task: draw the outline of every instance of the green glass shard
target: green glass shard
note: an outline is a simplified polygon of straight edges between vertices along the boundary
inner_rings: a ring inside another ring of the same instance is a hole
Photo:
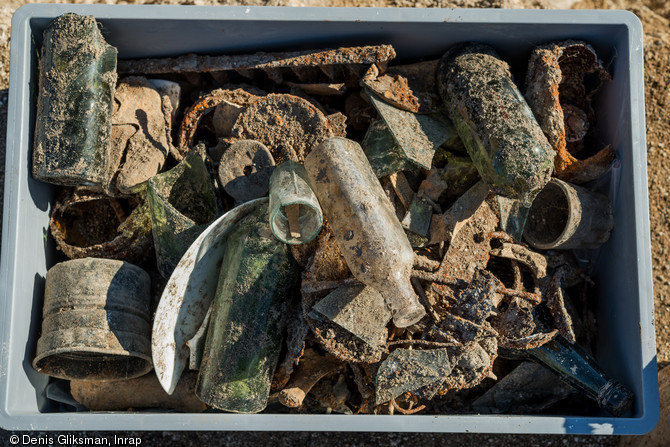
[[[407,230],[417,235],[428,238],[430,226],[433,213],[433,208],[431,204],[417,194],[412,201],[408,210],[401,224]]]
[[[438,147],[451,140],[455,140],[459,138],[454,127],[446,116],[440,112],[429,114],[415,114],[392,106],[380,99],[372,91],[366,90],[371,102],[382,118],[406,158],[413,163],[425,169],[430,169],[433,157]]]
[[[405,170],[414,169],[416,166],[406,159],[402,151],[393,138],[385,123],[380,120],[375,120],[371,124],[367,131],[362,143],[363,149],[377,178],[381,178],[394,173]]]
[[[174,168],[151,178],[146,185],[146,192],[151,211],[152,229],[158,269],[162,276],[169,278],[182,256],[197,237],[216,216],[216,201],[214,191],[207,168],[204,163],[205,155],[204,146],[198,146],[192,151]]]
[[[510,235],[517,241],[521,241],[526,222],[530,211],[530,207],[525,207],[521,201],[504,197],[497,194],[496,199],[500,215],[500,225],[501,229]]]

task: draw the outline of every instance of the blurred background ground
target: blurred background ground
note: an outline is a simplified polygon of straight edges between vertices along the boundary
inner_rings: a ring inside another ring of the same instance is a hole
[[[3,196],[5,146],[9,73],[10,27],[12,15],[17,8],[27,3],[164,4],[211,5],[331,6],[420,7],[567,8],[584,9],[627,9],[638,15],[644,26],[646,111],[651,239],[655,301],[655,317],[659,370],[670,364],[670,268],[666,260],[670,246],[670,111],[670,3],[663,0],[457,0],[252,0],[245,1],[225,0],[54,0],[45,1],[0,0],[0,203]],[[131,432],[123,435],[140,437],[142,445],[167,447],[216,445],[235,446],[280,446],[309,445],[346,447],[363,446],[397,446],[401,445],[428,446],[458,445],[467,446],[505,446],[512,445],[539,446],[613,446],[619,444],[619,439],[611,436],[593,437],[581,436],[529,435],[358,433],[212,432]],[[76,436],[104,436],[113,437],[111,433],[72,432]],[[0,445],[9,445],[10,432],[0,430]],[[47,433],[31,433],[35,436],[47,437]],[[669,408],[670,402],[661,402],[662,407]],[[55,443],[60,447],[77,444]],[[50,432],[49,437],[56,438],[56,434]]]

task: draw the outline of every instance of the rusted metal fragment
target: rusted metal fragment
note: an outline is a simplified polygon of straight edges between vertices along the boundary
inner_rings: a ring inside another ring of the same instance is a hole
[[[344,136],[343,130],[340,124],[333,125],[320,110],[303,98],[285,94],[269,94],[253,103],[240,114],[232,131],[234,138],[258,140],[269,148],[278,165],[287,160],[291,160],[302,163],[306,155],[321,142],[331,137]]]
[[[545,256],[519,244],[507,243],[503,243],[501,248],[492,250],[490,254],[494,256],[515,260],[527,266],[533,273],[537,280],[543,280],[547,274],[547,260]]]
[[[307,348],[301,358],[296,370],[287,386],[279,393],[279,401],[284,405],[291,408],[295,408],[301,406],[304,399],[317,382],[327,375],[345,366],[340,360],[328,354],[322,356],[313,349]]]
[[[471,388],[475,386],[488,377],[491,372],[494,362],[497,356],[497,341],[495,336],[488,334],[464,346],[459,357],[452,357],[454,366],[453,369],[443,382],[439,391],[441,393],[451,390],[455,390]]]
[[[355,64],[360,65],[367,65],[385,62],[395,58],[395,51],[391,45],[377,45],[375,46],[345,47],[334,49],[310,50],[304,51],[268,53],[260,52],[249,55],[232,55],[212,56],[189,54],[173,58],[140,59],[119,61],[117,69],[119,73],[134,74],[145,74],[202,72],[234,70],[239,72],[244,70],[261,69],[267,73],[280,68],[297,68]],[[322,70],[325,74],[328,70]]]
[[[445,219],[451,219],[448,223],[448,228],[452,229],[450,245],[437,272],[438,276],[445,282],[456,279],[468,282],[472,280],[476,271],[485,268],[489,258],[490,244],[490,239],[479,237],[483,234],[488,234],[495,229],[498,223],[498,218],[489,203],[485,199],[488,195],[487,186],[481,181],[467,192],[463,197],[463,202],[458,201],[452,206],[452,210],[444,214]],[[439,293],[443,286],[439,284],[433,284],[433,289]]]
[[[380,120],[373,121],[368,129],[362,142],[362,147],[375,174],[379,178],[387,176],[403,170],[411,169],[415,166],[405,158],[402,151],[393,138],[385,123]]]
[[[285,82],[288,86],[299,89],[308,94],[320,96],[340,96],[345,94],[347,89],[344,83],[303,83]]]
[[[476,412],[485,414],[493,413],[538,414],[560,401],[574,395],[575,390],[560,380],[556,380],[556,375],[548,369],[532,362],[524,362],[503,378],[484,394],[476,399],[471,405]]]
[[[278,365],[272,383],[272,390],[279,390],[284,388],[288,382],[292,373],[302,357],[305,349],[305,342],[309,331],[309,327],[303,317],[300,304],[291,307],[287,320],[286,353],[282,361]]]
[[[193,142],[193,138],[200,120],[207,114],[214,110],[217,106],[226,102],[242,107],[247,107],[258,100],[265,93],[256,89],[245,89],[239,88],[234,90],[218,89],[200,97],[185,113],[178,134],[179,152],[182,157],[188,152]]]
[[[569,153],[580,147],[588,128],[594,128],[595,114],[591,105],[592,97],[603,82],[612,79],[591,46],[583,42],[569,40],[537,47],[531,55],[527,72],[525,97],[546,136],[556,153],[554,164],[555,175],[559,178],[577,184],[585,183],[599,177],[609,169],[616,155],[615,151],[611,146],[607,146],[587,159],[579,160]],[[585,82],[587,75],[589,80]]]
[[[546,304],[550,311],[553,318],[555,327],[564,338],[570,343],[575,343],[576,339],[572,319],[565,306],[564,296],[561,284],[563,273],[560,269],[552,278],[549,282],[543,294],[546,300]]]
[[[441,103],[436,83],[436,71],[439,60],[433,60],[418,63],[389,67],[386,71],[386,75],[391,76],[400,76],[406,79],[409,88],[418,101],[419,105],[417,113],[432,113],[438,111]]]
[[[485,216],[489,222],[486,226],[494,230],[498,220],[492,208],[485,201],[490,194],[488,187],[484,182],[480,181],[473,186],[456,201],[446,212],[439,216],[434,216],[431,226],[431,236],[429,244],[445,241],[450,243],[459,232],[465,226],[473,219],[480,219]],[[494,216],[496,222],[493,223]]]
[[[477,338],[481,331],[485,330],[484,326],[467,319],[451,314],[444,314],[441,324],[442,329],[453,335],[458,340],[464,343],[471,342]]]
[[[374,93],[367,91],[370,100],[382,118],[407,159],[413,163],[425,169],[430,169],[436,149],[446,142],[459,138],[453,126],[447,117],[439,112],[428,115],[415,114],[390,105],[378,98]]]
[[[351,393],[344,374],[331,374],[318,382],[312,389],[311,394],[324,412],[328,414],[336,413],[352,415],[353,413],[347,402]]]
[[[109,184],[105,186],[109,195],[127,195],[132,193],[135,187],[159,172],[171,150],[171,107],[164,109],[162,97],[150,81],[142,77],[130,77],[120,81],[114,95],[116,107],[112,115],[111,146],[109,165],[110,169]]]
[[[497,330],[500,336],[499,340],[500,346],[505,346],[510,342],[530,336],[535,332],[537,326],[533,310],[533,306],[525,301],[519,300],[511,300],[504,311],[500,312],[498,316],[491,319],[491,324],[493,328]]]
[[[406,78],[397,74],[393,76],[384,75],[371,79],[364,78],[361,83],[375,93],[379,97],[391,105],[400,109],[410,112],[415,113],[419,112],[420,106],[420,102],[409,86]]]
[[[444,349],[416,350],[400,348],[393,351],[380,365],[376,378],[376,396],[375,400],[377,405],[395,398],[408,391],[413,391],[440,381],[451,372],[452,366],[448,350]]]
[[[554,330],[547,332],[540,332],[513,340],[509,339],[504,342],[500,342],[500,348],[517,349],[521,349],[523,350],[537,348],[547,343],[555,338],[558,334],[558,330]]]
[[[372,288],[362,285],[339,287],[313,306],[313,310],[317,312],[347,330],[375,348],[383,346],[388,336],[387,325],[391,319],[391,314],[379,292]]]
[[[59,249],[70,259],[76,259],[88,257],[125,260],[138,263],[147,258],[152,251],[153,241],[151,234],[151,220],[147,203],[142,197],[133,197],[126,199],[116,199],[81,188],[63,190],[52,211],[49,227]]]

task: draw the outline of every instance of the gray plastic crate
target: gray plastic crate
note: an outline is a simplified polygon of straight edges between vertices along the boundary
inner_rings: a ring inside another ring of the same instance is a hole
[[[25,5],[15,13],[12,23],[10,83],[0,290],[0,426],[6,429],[53,430],[290,430],[612,434],[644,434],[656,425],[659,415],[649,233],[644,109],[642,27],[635,15],[624,11],[583,11],[321,8],[59,5]],[[631,416],[617,419],[600,412],[587,417],[464,415],[417,416],[331,415],[275,415],[128,413],[55,413],[43,393],[49,378],[33,370],[30,364],[40,328],[44,277],[48,267],[54,264],[55,248],[48,234],[48,217],[55,187],[35,180],[30,175],[31,144],[35,122],[37,74],[36,45],[41,45],[42,31],[52,19],[68,11],[97,17],[109,42],[118,48],[120,58],[176,55],[190,52],[211,53],[237,53],[385,43],[393,44],[401,61],[421,57],[440,57],[449,46],[460,41],[476,40],[492,44],[511,65],[517,79],[522,79],[532,46],[552,40],[572,38],[589,41],[610,65],[613,78],[597,96],[599,130],[603,140],[614,144],[622,164],[615,209],[615,228],[610,241],[603,247],[595,278],[598,285],[598,360],[607,372],[635,392],[636,400]]]

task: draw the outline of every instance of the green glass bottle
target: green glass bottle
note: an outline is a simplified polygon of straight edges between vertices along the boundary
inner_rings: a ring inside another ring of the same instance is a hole
[[[271,381],[280,353],[285,311],[290,299],[290,290],[299,280],[299,267],[293,259],[289,247],[274,236],[269,226],[268,207],[262,207],[238,222],[226,240],[222,267],[205,343],[196,392],[201,400],[214,408],[237,413],[257,413],[265,408],[269,397]]]
[[[109,164],[112,108],[117,76],[116,72],[117,50],[106,43],[93,16],[82,16],[75,14],[64,14],[52,22],[44,32],[44,41],[40,61],[39,89],[32,171],[35,178],[46,182],[63,185],[96,187],[101,188],[107,183],[111,174]]]
[[[502,357],[524,360],[530,360],[545,366],[555,372],[560,379],[585,393],[588,397],[596,401],[598,405],[615,416],[621,416],[631,407],[634,397],[632,393],[622,385],[613,380],[605,373],[591,356],[578,346],[570,343],[560,335],[551,341],[539,347],[526,350],[520,350],[504,348],[499,348],[499,352]]]
[[[540,190],[544,187],[551,177],[555,154],[525,100],[514,83],[508,66],[490,46],[476,43],[456,45],[444,54],[440,62],[437,74],[440,93],[456,129],[481,176],[496,194],[519,200],[528,207]]]

